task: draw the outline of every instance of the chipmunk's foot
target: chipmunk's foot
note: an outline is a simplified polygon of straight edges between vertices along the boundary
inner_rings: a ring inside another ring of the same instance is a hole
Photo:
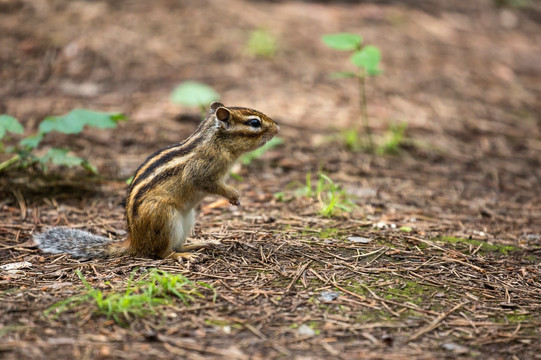
[[[185,245],[184,245],[178,250],[183,253],[185,252],[198,250],[203,249],[208,249],[220,247],[222,245],[221,242],[212,240],[211,241],[192,243]]]
[[[190,262],[194,262],[198,260],[199,256],[200,255],[196,253],[182,252],[174,252],[168,257],[174,259],[175,261],[182,262],[186,261]]]

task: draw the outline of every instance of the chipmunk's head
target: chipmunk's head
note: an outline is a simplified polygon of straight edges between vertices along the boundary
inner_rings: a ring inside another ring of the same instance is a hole
[[[214,122],[218,137],[222,139],[232,152],[239,154],[253,150],[263,145],[278,133],[279,127],[276,122],[261,112],[252,109],[240,107],[227,107],[219,102],[213,102],[210,106],[209,116]]]

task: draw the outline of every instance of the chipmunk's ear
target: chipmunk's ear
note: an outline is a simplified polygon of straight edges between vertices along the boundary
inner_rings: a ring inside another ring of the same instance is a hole
[[[218,108],[220,107],[224,107],[226,106],[222,103],[217,101],[210,103],[210,113],[215,113]]]
[[[229,110],[222,105],[222,106],[218,107],[215,111],[216,118],[222,122],[228,123],[231,114]]]

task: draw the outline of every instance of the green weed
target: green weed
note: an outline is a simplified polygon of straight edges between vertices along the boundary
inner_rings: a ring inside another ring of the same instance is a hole
[[[380,155],[389,154],[398,154],[400,146],[404,141],[404,135],[407,127],[407,123],[404,122],[400,123],[395,123],[391,124],[389,129],[384,136],[383,141],[376,150],[376,153]]]
[[[201,282],[194,283],[180,274],[171,274],[162,270],[152,269],[149,273],[144,275],[137,281],[133,280],[135,272],[132,273],[124,290],[114,289],[108,292],[93,288],[78,269],[77,273],[84,287],[83,293],[56,303],[45,311],[43,315],[48,316],[53,313],[57,316],[63,312],[72,309],[89,302],[96,307],[95,312],[105,315],[119,324],[124,325],[135,318],[159,313],[163,306],[171,304],[177,298],[187,305],[194,301],[196,297],[204,297],[199,290],[204,289],[210,290],[214,293],[213,300],[214,302],[218,293],[208,284]]]
[[[332,77],[339,78],[356,78],[358,83],[359,93],[359,103],[361,110],[361,116],[365,134],[368,141],[367,147],[370,151],[374,150],[374,146],[368,119],[367,108],[367,103],[365,87],[365,80],[367,76],[373,76],[383,73],[379,67],[381,57],[381,53],[379,49],[372,45],[363,45],[363,38],[355,34],[345,33],[329,34],[323,35],[322,40],[327,46],[335,50],[352,52],[350,59],[351,63],[357,67],[357,71],[353,72],[347,71],[334,73]]]
[[[351,200],[351,196],[329,177],[323,173],[319,173],[317,183],[313,184],[310,171],[306,176],[305,184],[298,188],[294,192],[294,197],[300,197],[315,198],[319,203],[320,207],[319,214],[328,217],[336,215],[339,211],[351,212],[356,205]],[[275,198],[285,200],[285,193],[276,193]]]
[[[97,169],[86,160],[77,156],[69,155],[70,150],[65,148],[52,148],[42,155],[38,155],[38,147],[46,134],[57,132],[65,134],[80,134],[86,126],[103,129],[116,127],[118,122],[126,119],[125,115],[118,113],[111,113],[97,112],[85,109],[75,109],[63,116],[49,116],[40,122],[37,133],[22,139],[17,143],[11,146],[6,146],[6,141],[10,140],[6,133],[22,134],[24,129],[17,119],[6,114],[0,115],[0,153],[13,154],[10,158],[0,163],[0,172],[16,168],[27,168],[34,165],[39,165],[43,171],[46,171],[49,164],[71,167],[81,166],[92,173],[97,173]]]

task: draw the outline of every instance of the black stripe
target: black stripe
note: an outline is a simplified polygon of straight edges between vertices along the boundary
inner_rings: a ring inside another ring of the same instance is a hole
[[[149,161],[157,156],[164,151],[174,147],[181,146],[182,146],[183,142],[180,143],[171,145],[164,148],[162,148],[158,150],[154,153],[146,158],[144,162],[138,167],[134,174],[134,176],[132,182],[130,183],[128,195],[132,190],[134,186],[137,181],[137,176],[139,172]]]
[[[185,142],[178,144],[170,146],[160,150],[154,154],[149,157],[145,162],[137,171],[134,179],[130,187],[130,194],[135,186],[147,178],[153,173],[155,169],[161,166],[166,164],[176,158],[180,156],[184,156],[191,152],[203,139],[203,137],[198,137],[189,144],[184,146]],[[158,159],[145,170],[142,174],[138,176],[139,169],[144,166],[147,162],[157,157],[161,158]],[[161,154],[164,150],[170,149],[177,146],[180,148],[170,152],[164,155],[160,157],[160,153]]]
[[[161,172],[147,184],[140,188],[135,197],[132,201],[132,218],[137,216],[137,211],[143,200],[144,195],[146,194],[148,190],[157,186],[161,183],[164,182],[170,178],[178,175],[184,171],[185,164],[180,164],[180,165]]]

